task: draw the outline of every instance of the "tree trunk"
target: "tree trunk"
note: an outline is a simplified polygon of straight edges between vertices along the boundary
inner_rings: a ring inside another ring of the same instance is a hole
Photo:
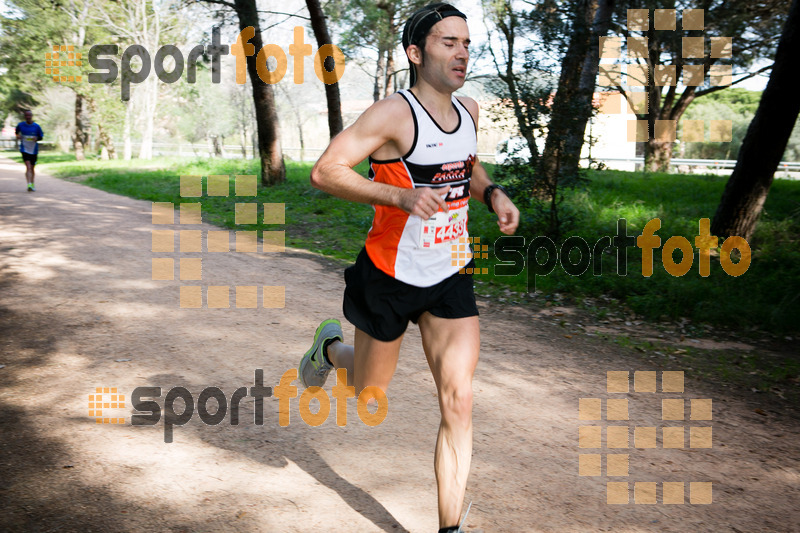
[[[384,76],[385,69],[384,66],[384,58],[385,50],[379,46],[378,55],[378,61],[376,66],[375,83],[374,82],[373,96],[374,102],[379,101],[381,97],[382,87],[382,83]]]
[[[218,135],[211,135],[211,140],[212,140],[214,156],[217,157],[224,157],[224,152],[222,146],[221,137]]]
[[[384,93],[384,99],[394,93],[394,87],[393,80],[395,73],[395,66],[393,54],[393,49],[389,48],[387,51],[387,55],[385,76]]]
[[[579,0],[576,4],[568,49],[562,61],[559,82],[548,127],[548,134],[540,166],[541,180],[550,195],[558,184],[558,174],[564,156],[566,140],[570,131],[576,128],[576,94],[578,93],[582,70],[587,58],[590,48],[591,27],[597,5],[597,0]]]
[[[98,121],[98,132],[102,147],[106,150],[107,156],[111,159],[117,159],[117,155],[114,143],[104,126]]]
[[[672,156],[673,143],[669,141],[660,141],[651,136],[645,146],[645,169],[650,172],[668,172],[670,168],[670,164]]]
[[[153,155],[153,146],[154,118],[157,104],[158,80],[157,76],[150,76],[140,87],[143,106],[143,114],[142,118],[144,122],[143,126],[139,157],[141,159],[152,159]]]
[[[305,146],[303,132],[303,128],[302,123],[298,122],[298,130],[300,146],[300,162],[304,161],[305,157]]]
[[[258,145],[261,164],[261,183],[267,187],[285,181],[285,166],[281,148],[279,124],[274,98],[274,92],[272,86],[267,84],[259,78],[256,63],[257,53],[264,47],[260,29],[256,0],[235,0],[235,7],[239,20],[240,31],[249,26],[254,26],[255,34],[251,41],[254,46],[256,53],[246,58],[247,68],[252,87],[258,133]]]
[[[87,102],[91,113],[95,120],[98,130],[98,137],[102,147],[101,152],[102,150],[101,159],[117,159],[116,151],[113,142],[110,137],[98,112],[96,101],[90,97],[86,97]]]
[[[507,60],[505,73],[500,72],[498,66],[498,75],[508,88],[515,116],[521,135],[525,138],[531,154],[531,160],[536,160],[540,157],[535,141],[533,124],[528,120],[520,102],[520,98],[517,88],[513,65],[514,54],[515,34],[518,24],[509,2],[496,6],[497,27],[503,34],[507,47]],[[507,24],[504,18],[506,13],[510,14]]]
[[[97,107],[95,102],[93,99],[89,99],[89,103],[92,113],[96,118],[96,122],[98,129],[98,136],[103,150],[105,154],[105,158],[118,159],[113,141],[109,135],[102,121],[102,118],[97,115]]]
[[[594,21],[589,43],[589,49],[586,55],[580,77],[578,92],[575,97],[575,116],[573,125],[566,133],[560,172],[561,176],[575,176],[578,172],[581,152],[585,138],[586,127],[592,113],[592,98],[594,93],[599,66],[599,39],[607,34],[609,29],[614,8],[615,0],[600,0]]]
[[[89,138],[83,105],[84,96],[76,92],[75,101],[75,128],[72,138],[76,159],[80,161],[85,159],[85,152],[88,148],[87,144]],[[69,6],[73,9],[62,8],[72,22],[72,26],[75,30],[71,37],[72,44],[78,49],[82,48],[84,44],[88,16],[91,8],[91,2],[84,2],[80,10],[76,9],[74,5]]]
[[[84,119],[83,104],[84,96],[76,92],[75,99],[75,126],[72,138],[74,151],[76,156],[76,160],[81,161],[85,159],[85,150],[88,139],[88,135],[86,131]]]
[[[131,127],[133,109],[130,101],[126,101],[125,103],[126,110],[123,128],[123,156],[124,160],[131,160],[132,156]]]
[[[248,132],[252,123],[252,118],[249,112],[251,101],[247,94],[246,85],[236,85],[233,90],[233,97],[236,104],[238,113],[237,118],[240,142],[241,150],[243,159],[247,159]]]
[[[793,0],[778,46],[770,78],[760,100],[759,106],[743,141],[735,168],[727,183],[711,227],[712,234],[722,238],[737,235],[749,240],[753,232],[772,183],[775,171],[782,157],[800,110],[800,101],[796,93],[796,58],[800,52],[800,0]]]
[[[142,112],[142,117],[144,122],[140,147],[139,158],[148,160],[153,158],[153,149],[154,119],[156,111],[158,94],[158,77],[152,73],[142,84],[140,88],[140,95],[143,105]],[[143,17],[144,26],[142,30],[142,34],[149,43],[148,49],[155,50],[158,46],[160,42],[160,17],[159,10],[154,8],[152,14],[152,26],[148,27],[148,17]],[[146,8],[146,1],[142,6]]]
[[[338,82],[333,84],[325,84],[325,89],[328,113],[329,134],[331,139],[343,130],[343,123],[341,111],[341,102]],[[305,0],[310,14],[311,24],[318,46],[321,47],[325,44],[331,44],[331,39],[322,9],[318,0]],[[327,59],[332,62],[332,57]]]

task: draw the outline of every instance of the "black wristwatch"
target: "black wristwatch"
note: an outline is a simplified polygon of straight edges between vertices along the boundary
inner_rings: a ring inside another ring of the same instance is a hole
[[[484,193],[484,201],[490,213],[494,213],[495,212],[492,205],[491,198],[492,192],[496,189],[500,190],[507,196],[509,196],[507,190],[502,186],[498,184],[491,184],[485,188]]]

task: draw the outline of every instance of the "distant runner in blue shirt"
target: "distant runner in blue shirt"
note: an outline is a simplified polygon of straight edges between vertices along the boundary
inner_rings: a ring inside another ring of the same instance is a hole
[[[40,126],[32,121],[32,113],[29,109],[24,112],[25,122],[20,122],[16,127],[16,135],[19,142],[20,150],[24,162],[26,166],[26,178],[28,191],[31,192],[35,191],[34,179],[35,177],[35,172],[34,168],[38,157],[38,141],[43,139],[43,132]]]

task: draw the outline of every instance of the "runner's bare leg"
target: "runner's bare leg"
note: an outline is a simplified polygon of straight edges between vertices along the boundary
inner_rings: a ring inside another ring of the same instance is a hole
[[[28,161],[25,161],[26,169],[26,182],[31,185],[34,181],[34,168],[32,162]]]
[[[436,447],[434,463],[439,495],[438,502],[440,528],[455,525],[459,522],[470,467],[472,450],[472,378],[478,361],[480,340],[478,317],[459,319],[443,319],[424,312],[419,321],[425,353],[439,392],[439,400],[442,417]],[[396,368],[402,337],[390,342],[378,341],[357,328],[354,346],[336,341],[329,346],[327,354],[334,367],[348,369],[348,384],[355,383],[356,395],[366,386],[375,385],[386,391]],[[350,382],[351,375],[356,378]]]
[[[334,366],[336,369],[343,368],[347,370],[348,381],[348,385],[352,384],[352,377],[354,374],[354,349],[353,345],[346,344],[340,341],[336,340],[328,346],[326,354],[329,360]]]
[[[328,347],[327,356],[336,369],[341,368],[347,369],[348,385],[354,385],[356,396],[367,386],[376,386],[386,391],[396,368],[399,355],[399,351],[403,336],[389,342],[381,341],[373,338],[356,327],[354,345],[348,345],[336,340]]]
[[[418,319],[425,353],[437,387],[441,414],[441,419],[435,452],[434,464],[438,488],[439,520],[440,528],[459,525],[466,484],[470,469],[472,450],[472,379],[478,361],[480,344],[479,322],[477,316],[458,319],[443,319],[426,312]]]

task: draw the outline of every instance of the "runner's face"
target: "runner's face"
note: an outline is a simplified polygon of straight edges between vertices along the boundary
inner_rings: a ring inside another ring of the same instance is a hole
[[[32,113],[28,112],[27,111],[24,115],[25,120],[28,124],[32,123]]]
[[[419,75],[434,86],[442,86],[447,91],[452,92],[462,87],[464,83],[469,59],[469,32],[466,21],[462,18],[453,16],[445,18],[433,26],[426,39],[425,46],[425,59]]]

